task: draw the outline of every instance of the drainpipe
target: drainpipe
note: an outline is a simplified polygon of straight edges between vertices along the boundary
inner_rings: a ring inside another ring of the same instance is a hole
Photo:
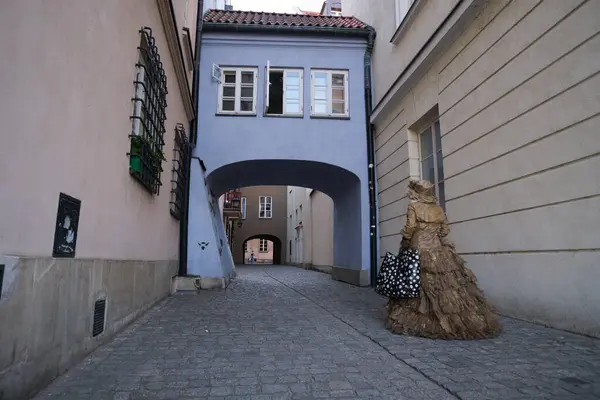
[[[377,254],[377,199],[375,189],[376,185],[375,164],[375,149],[373,133],[373,126],[370,121],[372,109],[372,83],[371,79],[372,73],[371,67],[374,42],[376,34],[374,28],[369,28],[369,34],[367,38],[367,46],[364,58],[365,104],[368,168],[368,179],[369,201],[370,214],[369,218],[370,230],[370,280],[371,286],[375,285],[376,280],[378,263]]]
[[[194,60],[192,91],[192,98],[194,110],[194,117],[190,124],[189,149],[188,147],[189,156],[185,167],[188,177],[184,191],[182,210],[182,218],[180,222],[179,255],[179,276],[187,275],[188,236],[189,218],[189,203],[190,189],[191,173],[192,151],[196,146],[198,134],[198,116],[199,82],[199,72],[201,45],[203,8],[204,0],[198,0],[197,9],[197,21],[195,41]]]

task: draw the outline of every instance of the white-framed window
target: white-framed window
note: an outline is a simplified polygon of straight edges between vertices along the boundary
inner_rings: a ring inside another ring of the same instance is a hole
[[[349,117],[348,96],[348,72],[337,70],[311,70],[311,116],[328,117]]]
[[[435,186],[436,195],[440,206],[445,208],[445,190],[444,177],[443,160],[440,125],[439,120],[436,120],[422,131],[419,135],[419,156],[421,168],[421,178],[432,182]]]
[[[221,67],[221,81],[218,88],[218,114],[246,115],[251,115],[256,114],[257,82],[257,68],[243,67],[236,68],[226,67]]]
[[[272,218],[272,197],[270,196],[259,196],[259,218],[263,219],[266,218]]]
[[[268,252],[268,241],[265,239],[260,239],[259,246],[259,252],[264,253]]]
[[[396,27],[400,26],[400,25],[408,13],[409,10],[415,0],[395,0],[395,17]]]
[[[243,196],[241,198],[241,211],[242,217],[241,215],[242,220],[245,220],[246,218],[246,211],[247,205],[246,198],[247,197]]]
[[[266,82],[267,87],[265,91],[265,115],[303,116],[303,69],[293,69],[271,68],[268,65],[266,75],[268,78]]]

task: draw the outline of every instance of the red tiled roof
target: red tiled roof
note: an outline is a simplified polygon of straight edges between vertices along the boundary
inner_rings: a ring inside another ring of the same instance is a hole
[[[320,28],[368,29],[368,25],[353,17],[341,16],[330,16],[274,13],[245,11],[223,10],[210,10],[204,15],[203,22],[211,24],[256,25],[270,26],[268,25],[283,26],[295,26]]]

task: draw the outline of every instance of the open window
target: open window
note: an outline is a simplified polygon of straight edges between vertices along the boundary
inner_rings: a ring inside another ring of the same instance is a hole
[[[265,107],[265,114],[276,116],[303,116],[303,69],[287,69],[271,68],[267,65],[267,81]]]

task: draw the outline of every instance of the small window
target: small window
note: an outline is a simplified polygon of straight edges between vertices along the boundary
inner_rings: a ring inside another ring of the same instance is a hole
[[[414,2],[414,0],[395,0],[395,11],[396,27],[399,27],[402,22],[408,13],[411,7]]]
[[[257,72],[257,68],[225,68],[221,69],[221,82],[219,85],[219,94],[218,114],[245,115],[251,115],[256,114]]]
[[[260,239],[259,248],[259,252],[266,253],[268,250],[268,241],[265,239]]]
[[[246,218],[246,198],[244,195],[241,199],[241,207],[242,219],[245,220]]]
[[[270,196],[260,196],[259,199],[259,218],[272,218],[272,197]]]
[[[265,114],[270,115],[303,116],[303,71],[300,69],[275,69],[267,68],[268,77],[265,103],[266,109]]]
[[[349,117],[348,100],[348,71],[343,71],[313,70],[311,73],[311,116],[324,117]]]
[[[426,128],[419,136],[420,148],[421,178],[432,182],[435,186],[435,191],[438,198],[439,205],[445,209],[445,192],[444,181],[443,158],[441,142],[441,136],[439,119]]]

